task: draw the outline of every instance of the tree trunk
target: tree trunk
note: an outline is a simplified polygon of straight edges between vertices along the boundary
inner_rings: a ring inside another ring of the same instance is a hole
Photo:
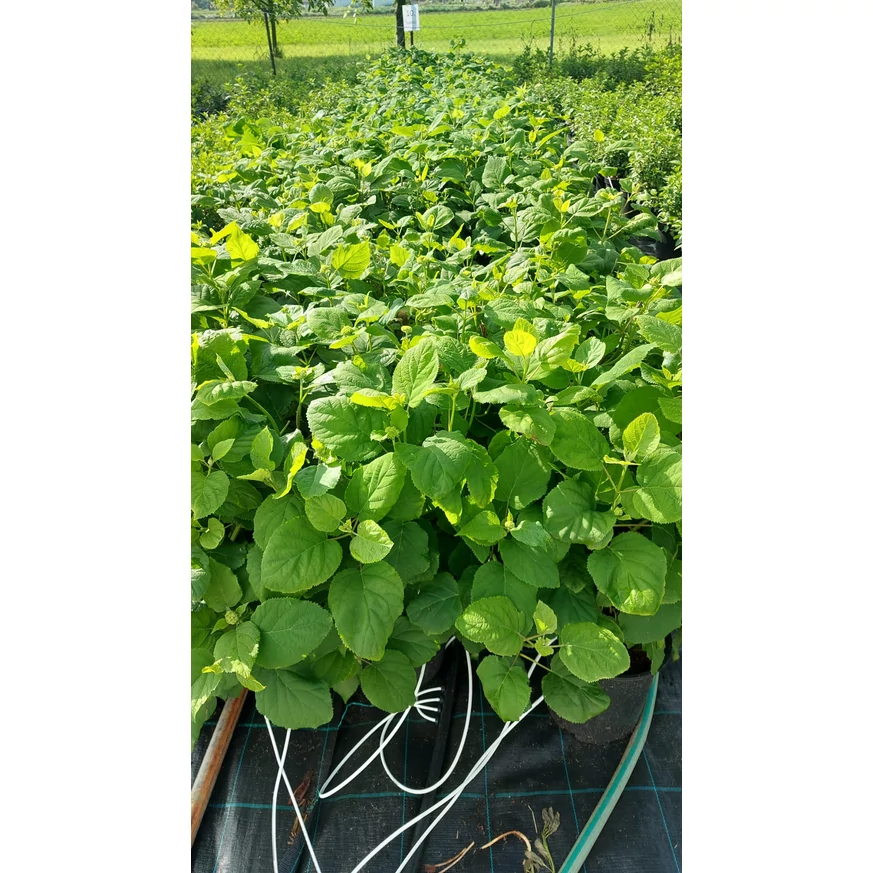
[[[403,12],[402,8],[404,4],[404,0],[396,0],[396,10],[395,14],[396,22],[396,36],[397,46],[405,49],[405,33],[403,25]]]
[[[277,38],[277,28],[275,11],[271,9],[270,17],[272,37],[274,56],[280,56]]]
[[[276,69],[274,52],[269,23],[268,13],[264,10],[264,19],[267,38],[273,75],[276,76]]]

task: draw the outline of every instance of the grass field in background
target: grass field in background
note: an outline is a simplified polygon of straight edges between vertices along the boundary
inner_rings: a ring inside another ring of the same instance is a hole
[[[681,38],[681,0],[609,0],[593,3],[560,3],[556,17],[556,50],[573,39],[580,45],[590,43],[606,53],[648,42],[655,46]],[[547,8],[459,12],[421,12],[421,31],[415,34],[415,45],[428,50],[447,51],[452,41],[465,40],[466,50],[508,60],[519,53],[527,42],[541,48],[548,48],[551,10]],[[283,73],[298,74],[338,63],[342,57],[349,60],[377,53],[395,44],[394,17],[382,15],[361,16],[357,22],[336,17],[299,19],[278,24],[278,41],[284,57],[278,61]],[[228,82],[244,68],[270,69],[263,24],[238,21],[192,21],[192,78]]]

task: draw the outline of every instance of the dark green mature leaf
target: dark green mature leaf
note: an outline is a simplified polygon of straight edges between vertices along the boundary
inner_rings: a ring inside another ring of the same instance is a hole
[[[414,624],[405,616],[401,615],[397,620],[387,644],[387,649],[400,651],[407,656],[414,667],[420,667],[432,659],[436,654],[439,648],[439,644],[433,636],[429,636],[424,630]]]
[[[490,654],[480,662],[476,671],[481,683],[485,696],[499,717],[506,722],[518,721],[530,703],[531,689],[527,675],[521,666],[512,664],[504,659]]]
[[[242,596],[242,591],[235,573],[227,566],[211,558],[209,558],[209,582],[203,595],[203,599],[209,607],[217,612],[223,612],[237,604]]]
[[[556,588],[559,584],[559,575],[554,554],[545,549],[532,547],[513,539],[507,539],[499,541],[498,548],[502,561],[520,579],[535,588]]]
[[[616,517],[611,511],[597,512],[593,486],[585,482],[567,479],[550,491],[543,500],[543,523],[549,534],[558,541],[583,544],[592,549],[601,549],[610,541]]]
[[[584,682],[569,671],[559,657],[554,657],[551,663],[551,671],[542,679],[542,689],[547,705],[561,717],[573,723],[582,724],[606,710],[610,703],[610,698],[596,683]]]
[[[427,391],[433,384],[439,370],[439,358],[436,343],[428,338],[424,338],[401,357],[394,371],[392,383],[392,393],[405,395],[409,408],[415,408],[423,401]]]
[[[551,473],[537,448],[529,440],[518,439],[504,450],[495,462],[499,477],[495,493],[495,500],[507,503],[514,509],[520,509],[543,496],[546,492]]]
[[[650,351],[656,347],[654,344],[646,344],[635,347],[621,358],[607,371],[596,378],[592,384],[595,387],[608,384],[637,368],[648,355]]]
[[[341,474],[341,466],[316,465],[304,468],[297,474],[294,480],[294,485],[303,497],[307,499],[326,493],[332,489],[338,484]]]
[[[467,441],[473,456],[465,471],[466,482],[471,501],[477,506],[486,507],[494,499],[499,476],[498,469],[491,459],[486,449],[480,445]]]
[[[387,712],[400,712],[415,704],[416,674],[410,659],[400,651],[388,649],[380,660],[369,665],[362,672],[360,678],[361,688],[367,698],[374,706]]]
[[[286,597],[268,599],[261,603],[252,615],[252,621],[260,630],[260,645],[256,662],[261,666],[273,669],[288,667],[301,661],[318,647],[330,631],[331,621],[329,613],[317,604]]]
[[[430,634],[440,634],[451,628],[462,611],[458,582],[448,573],[443,572],[436,575],[433,580],[422,584],[416,597],[411,600],[405,611],[410,621]]]
[[[395,453],[390,452],[358,468],[353,475],[345,493],[345,501],[349,509],[350,514],[364,520],[380,521],[396,503],[403,489],[406,478],[406,470]]]
[[[570,467],[577,469],[593,471],[602,469],[603,458],[609,451],[609,446],[605,438],[592,422],[575,410],[564,408],[554,408],[551,413],[556,425],[555,434],[548,448],[558,460]]]
[[[483,643],[492,653],[500,655],[517,655],[521,649],[527,621],[520,611],[516,609],[511,600],[503,596],[493,596],[472,602],[456,621],[455,625],[462,635],[473,641]]]
[[[561,631],[559,637],[560,644],[559,657],[572,674],[586,682],[595,682],[601,679],[613,678],[629,669],[630,661],[628,651],[619,639],[611,631],[592,622],[580,622],[565,626]]]
[[[507,404],[499,410],[500,419],[508,429],[530,438],[543,445],[549,445],[555,433],[556,425],[545,407],[527,406],[520,406],[513,404]]]
[[[382,657],[396,620],[403,611],[403,582],[395,570],[383,561],[353,569],[341,570],[331,581],[328,602],[338,632],[345,645],[361,657],[377,661]]]
[[[265,549],[273,533],[284,523],[304,516],[304,509],[303,502],[295,495],[291,494],[279,499],[267,499],[262,502],[255,513],[254,520],[254,540],[261,549]]]
[[[416,488],[430,498],[441,499],[450,494],[463,479],[468,465],[473,457],[473,452],[465,439],[459,433],[442,431],[425,440],[421,447],[399,442],[395,448],[400,460],[408,469]]]
[[[430,563],[428,553],[428,537],[426,531],[415,521],[400,522],[392,521],[386,521],[382,527],[394,545],[384,561],[394,568],[404,581],[408,582],[428,569]]]
[[[682,625],[682,617],[681,602],[671,605],[662,605],[655,614],[650,616],[643,616],[620,614],[618,622],[623,631],[625,645],[630,645],[656,642],[664,639],[668,634]]]
[[[414,520],[420,517],[424,509],[425,497],[415,486],[410,476],[406,476],[398,498],[386,515],[391,520],[401,522]]]
[[[675,355],[681,351],[682,343],[682,333],[679,327],[659,318],[645,315],[637,316],[637,324],[641,335],[649,342],[655,344],[658,348]]]
[[[377,431],[384,430],[388,421],[386,413],[381,410],[354,404],[344,396],[317,398],[308,407],[307,418],[312,434],[335,453],[339,457],[347,461],[360,461],[378,453],[379,443],[371,439],[371,434]]]
[[[559,632],[566,625],[578,622],[597,622],[600,612],[595,599],[595,594],[593,590],[582,590],[578,592],[571,591],[563,586],[550,591],[543,592],[543,598],[553,610],[558,618],[558,628]]]
[[[192,507],[193,518],[197,519],[214,514],[224,502],[228,494],[229,482],[228,476],[220,470],[214,470],[207,475],[197,472],[193,473],[191,481]]]
[[[507,532],[494,511],[486,510],[477,514],[459,529],[459,534],[472,540],[482,545],[493,545],[506,536]]]
[[[626,532],[614,538],[604,550],[592,553],[588,560],[588,568],[599,591],[605,595],[613,606],[623,612],[636,615],[653,615],[660,606],[665,592],[666,560],[663,550],[637,532]]]
[[[330,494],[323,494],[306,500],[304,508],[307,519],[316,530],[327,533],[337,530],[345,516],[347,511],[345,503],[338,498]]]
[[[274,724],[280,727],[293,730],[318,727],[329,722],[333,716],[333,708],[328,685],[321,681],[305,678],[289,670],[279,670],[271,671],[256,667],[253,672],[256,679],[264,685],[264,690],[255,694],[256,709]]]
[[[505,596],[509,598],[517,609],[522,612],[530,622],[537,604],[537,590],[513,574],[509,568],[497,561],[492,560],[485,563],[475,571],[473,581],[471,599],[476,600],[496,596]]]
[[[302,592],[329,579],[337,569],[342,559],[342,549],[338,542],[328,540],[326,534],[316,530],[303,518],[295,518],[280,525],[270,538],[265,549],[261,565],[261,582],[264,587],[273,591],[289,594]]]

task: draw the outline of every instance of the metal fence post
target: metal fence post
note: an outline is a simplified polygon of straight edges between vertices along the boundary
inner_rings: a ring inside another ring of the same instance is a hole
[[[552,0],[551,5],[551,28],[550,35],[549,58],[549,65],[551,68],[553,61],[553,54],[555,30],[556,4],[558,0]]]

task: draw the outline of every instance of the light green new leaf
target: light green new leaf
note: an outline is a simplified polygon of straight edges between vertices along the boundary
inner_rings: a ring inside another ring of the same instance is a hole
[[[478,507],[488,506],[494,498],[499,476],[498,469],[491,459],[486,449],[478,444],[467,441],[473,456],[466,469],[465,476],[470,499]]]
[[[380,521],[396,503],[402,491],[406,477],[406,470],[395,453],[391,452],[377,458],[371,462],[356,469],[345,492],[345,500],[351,515],[356,516],[361,520]]]
[[[505,660],[490,654],[482,660],[476,671],[481,682],[484,695],[498,716],[505,722],[514,722],[519,720],[530,703],[531,689],[528,678],[523,668],[517,664],[512,666]]]
[[[375,521],[369,520],[360,521],[355,534],[350,543],[350,553],[353,558],[365,564],[372,564],[385,558],[391,550],[394,544],[388,535]]]
[[[478,336],[474,336],[469,339],[469,347],[479,358],[489,359],[497,357],[505,357],[504,353],[497,344],[490,340]]]
[[[504,450],[497,459],[495,463],[498,473],[498,481],[494,496],[496,500],[507,503],[513,509],[521,509],[544,495],[551,477],[551,472],[536,448],[529,440],[518,439]]]
[[[637,458],[644,459],[657,449],[660,443],[660,429],[656,417],[651,413],[644,413],[632,421],[623,431],[622,438],[626,460],[633,460]]]
[[[664,416],[671,421],[681,425],[682,421],[682,401],[681,397],[659,397],[658,402]]]
[[[213,380],[202,385],[197,394],[197,400],[206,405],[212,405],[221,401],[230,401],[239,399],[255,390],[257,386],[256,382],[246,381],[221,381]]]
[[[605,549],[592,553],[588,560],[588,569],[599,591],[606,596],[614,607],[622,612],[638,615],[653,615],[660,606],[665,592],[666,558],[663,550],[637,532],[626,532],[614,538]]]
[[[340,525],[346,514],[346,505],[342,500],[330,494],[325,494],[305,500],[305,513],[308,520],[316,530],[327,533],[335,531]]]
[[[430,634],[440,634],[451,628],[462,611],[458,582],[448,573],[443,572],[436,575],[434,579],[421,585],[418,595],[407,606],[406,612],[410,621]]]
[[[560,633],[559,638],[560,643],[559,656],[563,663],[572,674],[586,682],[591,682],[616,677],[630,668],[630,660],[628,651],[619,639],[611,631],[592,622],[580,622],[565,626]]]
[[[387,642],[397,619],[403,611],[403,582],[395,570],[384,561],[341,571],[331,581],[328,602],[338,632],[345,645],[359,656],[371,660],[378,660],[384,655]]]
[[[500,404],[508,403],[529,404],[537,402],[538,392],[534,386],[524,383],[509,383],[505,385],[481,391],[473,391],[473,398],[479,403]]]
[[[222,542],[225,532],[224,525],[217,519],[213,517],[208,519],[207,530],[202,533],[199,538],[200,545],[205,549],[210,550],[215,548]]]
[[[317,604],[288,597],[268,599],[259,605],[252,615],[252,621],[260,630],[260,644],[256,661],[261,666],[273,669],[288,667],[301,661],[318,647],[330,631],[331,621],[329,613]]]
[[[597,337],[592,336],[583,341],[576,350],[574,354],[574,359],[581,364],[585,370],[589,369],[597,365],[602,359],[606,351],[606,344]]]
[[[547,338],[538,343],[529,363],[527,375],[527,380],[536,380],[544,378],[556,370],[565,362],[569,360],[579,336],[579,329],[577,324],[570,329],[565,331],[559,335]]]
[[[591,471],[600,470],[602,466],[602,460],[609,450],[609,445],[603,435],[591,421],[574,410],[566,408],[554,408],[551,413],[556,426],[555,434],[549,446],[550,450],[559,461],[572,468]]]
[[[542,680],[542,692],[549,707],[561,717],[572,723],[581,724],[605,711],[610,703],[610,697],[595,683],[585,682],[573,675],[559,658],[553,658],[550,666],[551,670]]]
[[[611,511],[596,511],[596,504],[593,487],[586,482],[567,479],[550,491],[543,501],[543,523],[546,530],[553,538],[561,542],[584,544],[593,550],[603,548],[611,539],[616,517]]]
[[[355,405],[345,396],[317,398],[307,408],[307,418],[312,434],[335,453],[339,457],[347,461],[358,461],[365,460],[379,451],[379,443],[370,438],[372,433],[385,430],[388,421],[386,413],[382,410]]]
[[[527,357],[532,354],[537,344],[537,338],[532,334],[523,330],[510,330],[504,336],[504,344],[508,353],[523,357]]]
[[[229,478],[225,473],[219,470],[213,470],[207,475],[197,472],[193,473],[191,479],[192,511],[193,517],[197,519],[211,515],[223,504],[227,496],[229,487]]]
[[[538,601],[533,617],[536,633],[540,635],[547,635],[552,634],[557,630],[558,624],[558,619],[556,614],[552,608],[542,601]]]
[[[682,347],[682,333],[681,328],[657,317],[641,315],[636,318],[640,334],[649,342],[654,344],[662,350],[671,354],[678,354]]]
[[[524,616],[506,596],[495,596],[472,602],[456,621],[455,625],[462,635],[473,641],[483,643],[490,652],[500,655],[516,655],[520,652],[527,621]]]
[[[439,360],[436,343],[431,339],[425,338],[404,354],[395,367],[392,382],[392,392],[396,394],[401,393],[406,396],[408,408],[415,408],[423,401],[428,390],[434,384],[439,368]]]
[[[209,558],[209,582],[203,595],[203,599],[210,608],[217,612],[222,613],[239,603],[242,593],[236,574],[224,564]]]
[[[520,406],[513,404],[507,404],[499,410],[500,419],[508,429],[528,437],[543,445],[549,445],[555,433],[556,424],[545,407],[527,406]]]
[[[337,569],[342,559],[342,548],[338,542],[328,540],[325,534],[316,530],[303,518],[295,518],[280,525],[270,538],[264,551],[261,567],[261,582],[264,587],[273,591],[290,594],[304,591],[329,579]]]
[[[364,241],[357,244],[350,245],[340,244],[334,252],[331,261],[332,266],[343,277],[347,279],[358,279],[363,275],[370,263],[370,250],[368,241]]]
[[[258,627],[251,621],[247,621],[226,632],[216,642],[214,652],[215,659],[221,666],[224,672],[237,674],[245,679],[249,677],[259,650],[260,633]]]
[[[400,712],[415,704],[416,672],[409,658],[400,651],[388,649],[380,661],[369,664],[362,672],[360,678],[361,688],[368,700],[376,707],[387,712]]]
[[[342,471],[340,466],[329,466],[319,463],[318,465],[301,469],[295,478],[294,484],[301,495],[306,499],[324,494],[332,489],[338,484]]]
[[[262,469],[270,471],[275,469],[276,463],[271,459],[271,455],[273,448],[273,437],[268,427],[264,427],[255,437],[252,442],[250,453],[251,460],[256,469]]]
[[[639,488],[633,495],[634,506],[642,517],[661,523],[679,522],[682,517],[682,456],[676,451],[662,450],[643,462],[637,470],[637,481]]]
[[[266,687],[255,695],[256,708],[275,725],[292,730],[307,728],[316,728],[331,721],[333,714],[333,706],[328,685],[322,681],[306,678],[289,670],[279,670],[271,671],[256,667],[254,671],[255,677]]]

